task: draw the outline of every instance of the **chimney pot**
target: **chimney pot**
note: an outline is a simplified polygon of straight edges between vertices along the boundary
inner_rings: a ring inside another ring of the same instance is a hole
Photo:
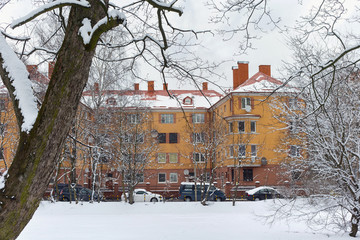
[[[232,68],[233,72],[233,89],[235,89],[245,82],[249,77],[249,62],[247,61],[239,61],[237,62],[238,66]]]
[[[271,65],[259,65],[259,72],[261,72],[269,76],[271,76]]]
[[[148,81],[148,92],[154,92],[154,81]]]
[[[208,90],[208,83],[207,82],[203,82],[203,90]]]
[[[97,94],[99,91],[99,83],[94,83],[94,90]]]

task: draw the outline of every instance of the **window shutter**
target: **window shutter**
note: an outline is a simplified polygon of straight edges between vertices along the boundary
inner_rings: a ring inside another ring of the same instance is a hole
[[[254,109],[254,105],[255,99],[254,98],[250,98],[251,104],[251,108]]]
[[[193,123],[193,114],[190,114],[190,123]]]
[[[242,100],[240,96],[238,99],[238,108],[241,109],[242,109],[241,103],[242,105]]]
[[[173,123],[176,123],[176,114],[173,114]]]
[[[177,143],[180,143],[180,135],[181,134],[177,133]]]
[[[177,155],[178,159],[178,164],[180,161],[180,153],[178,151]]]
[[[169,157],[169,153],[166,153],[166,163],[169,163],[170,162]]]
[[[208,118],[208,114],[211,114],[207,112],[205,113],[204,114],[204,123],[207,123],[209,116]]]
[[[159,114],[159,123],[161,123],[161,114]]]

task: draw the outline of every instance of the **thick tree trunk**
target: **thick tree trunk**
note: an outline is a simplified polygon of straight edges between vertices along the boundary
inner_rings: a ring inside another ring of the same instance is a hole
[[[91,8],[72,7],[69,17],[69,20],[63,44],[59,52],[55,67],[44,101],[40,110],[39,115],[33,128],[29,134],[22,132],[20,136],[20,140],[16,155],[9,170],[5,190],[0,192],[0,240],[14,239],[18,236],[32,217],[38,206],[56,165],[56,161],[63,146],[64,141],[75,116],[82,92],[86,84],[93,55],[96,47],[89,47],[85,48],[81,39],[78,33],[82,20],[86,17],[92,20],[93,24],[106,15],[104,9],[98,5],[100,1],[90,0]]]

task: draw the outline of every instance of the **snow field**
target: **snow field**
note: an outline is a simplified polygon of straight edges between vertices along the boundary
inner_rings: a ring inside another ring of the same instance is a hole
[[[74,204],[59,202],[54,204],[46,201],[41,203],[33,218],[18,238],[18,240],[33,240],[84,239],[91,240],[95,239],[128,240],[142,239],[147,240],[165,240],[170,239],[174,240],[195,239],[199,240],[206,239],[237,239],[304,240],[313,239],[319,240],[326,239],[330,240],[349,239],[347,233],[340,234],[321,232],[309,229],[304,222],[299,221],[287,223],[286,221],[277,222],[271,226],[265,223],[264,215],[269,214],[274,203],[270,200],[257,202],[237,202],[234,208],[231,202],[219,202],[211,203],[207,206],[203,206],[199,203],[190,202],[138,203],[131,205],[120,202],[84,203]]]

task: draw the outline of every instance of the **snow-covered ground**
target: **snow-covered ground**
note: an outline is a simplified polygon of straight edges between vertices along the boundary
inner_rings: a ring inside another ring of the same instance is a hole
[[[270,200],[255,202],[238,202],[234,208],[231,202],[219,202],[211,203],[205,207],[198,203],[191,202],[139,203],[131,205],[120,202],[112,202],[71,204],[62,202],[52,203],[43,201],[33,217],[17,240],[49,240],[66,239],[75,240],[80,239],[93,240],[97,239],[117,240],[121,239],[128,240],[175,240],[194,239],[198,240],[207,239],[250,239],[255,240],[259,239],[274,240],[320,240],[327,239],[334,240],[351,238],[345,233],[337,234],[329,232],[311,230],[303,221],[289,222],[283,221],[270,225],[265,223],[262,215],[269,214],[274,202]]]

